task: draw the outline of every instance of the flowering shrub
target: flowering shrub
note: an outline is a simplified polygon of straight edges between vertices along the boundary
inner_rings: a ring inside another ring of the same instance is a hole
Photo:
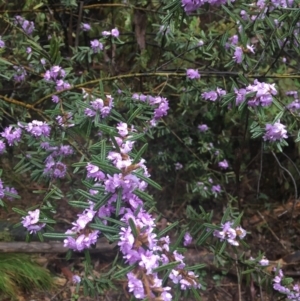
[[[103,236],[111,242],[116,242],[122,255],[123,266],[113,267],[109,281],[125,278],[128,291],[137,299],[173,300],[182,291],[192,291],[197,297],[199,289],[205,289],[205,282],[199,271],[202,265],[189,267],[185,264],[182,246],[188,247],[193,244],[210,247],[217,256],[225,256],[230,264],[230,254],[224,251],[226,246],[237,253],[240,247],[248,248],[245,243],[247,230],[242,227],[242,217],[231,200],[241,197],[231,187],[240,184],[241,177],[258,152],[253,157],[245,146],[252,137],[260,143],[261,159],[264,152],[282,152],[290,136],[298,143],[300,135],[297,125],[299,115],[298,84],[293,77],[298,68],[299,32],[297,1],[255,1],[250,5],[237,1],[163,1],[155,15],[148,15],[144,7],[134,7],[133,15],[123,12],[133,7],[124,3],[110,6],[118,14],[114,22],[111,16],[96,22],[90,15],[89,7],[84,5],[80,8],[76,1],[59,1],[61,7],[78,15],[77,23],[64,13],[57,14],[56,6],[51,7],[55,13],[50,16],[37,1],[31,0],[24,15],[16,15],[6,6],[7,14],[1,18],[2,27],[8,29],[0,33],[1,72],[2,76],[0,150],[1,160],[9,157],[13,150],[14,173],[28,175],[33,183],[46,183],[47,189],[34,191],[45,195],[43,201],[27,212],[14,208],[21,216],[20,224],[31,234],[37,233],[41,237],[62,238],[64,246],[79,252],[88,250]],[[155,208],[154,200],[149,191],[160,190],[164,178],[164,192],[170,187],[177,201],[197,199],[197,209],[187,205],[186,222],[183,226],[177,221],[162,229],[157,228],[157,215],[149,210]],[[56,202],[66,197],[68,204],[82,211],[75,216],[71,227],[63,234],[54,233],[53,227]],[[221,221],[214,223],[211,215],[200,206],[206,199],[224,201],[227,208]],[[0,182],[1,206],[19,196],[6,174],[10,172],[4,167]],[[255,269],[257,274],[263,273],[268,262],[259,254],[255,260],[237,259]],[[299,293],[297,287],[285,289],[281,286],[282,272],[274,278],[274,289],[289,296]],[[82,280],[74,274],[74,282],[90,287],[87,274]],[[168,231],[178,231],[177,239],[172,241]],[[134,40],[132,33],[132,23],[135,24]],[[257,198],[262,200],[262,195],[258,189]]]

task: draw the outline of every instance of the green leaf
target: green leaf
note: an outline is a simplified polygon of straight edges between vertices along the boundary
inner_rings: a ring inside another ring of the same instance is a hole
[[[26,216],[28,213],[18,208],[13,207],[12,210],[17,213],[23,216]]]
[[[160,238],[166,234],[175,227],[179,225],[179,221],[177,221],[173,223],[161,231],[157,234],[157,238]]]
[[[105,162],[98,160],[100,159],[96,156],[92,156],[92,161],[91,163],[99,167],[103,172],[111,174],[119,174],[122,172],[119,169]]]
[[[97,195],[92,195],[89,193],[81,189],[78,189],[77,192],[86,198],[92,200],[96,202],[99,201],[99,196]]]
[[[129,218],[128,222],[134,237],[137,238],[138,236],[138,232],[135,224],[133,220],[131,219],[133,218]]]
[[[90,206],[87,202],[79,201],[69,201],[68,204],[75,207],[79,208],[83,208],[85,209],[90,207]]]
[[[88,225],[90,226],[88,227],[99,230],[102,232],[105,232],[114,234],[118,234],[120,230],[116,228],[110,227],[103,224],[93,223],[92,223]]]
[[[176,262],[172,262],[158,267],[154,269],[153,270],[153,271],[158,273],[159,272],[167,270],[171,270],[176,267],[180,264],[182,263],[179,261],[174,261]]]
[[[122,202],[122,197],[123,189],[119,188],[118,190],[118,194],[116,204],[116,216],[119,216],[119,214]]]
[[[1,57],[0,58],[0,63],[3,64],[10,65],[8,66],[12,66],[15,65],[10,62],[6,60]]]
[[[140,190],[136,189],[133,193],[145,201],[149,202],[153,202],[153,197],[146,193]]]
[[[142,157],[143,154],[146,150],[148,146],[148,143],[144,144],[143,146],[136,155],[132,163],[133,164],[135,164],[139,162],[141,157]]]
[[[132,174],[136,176],[150,185],[155,188],[159,190],[162,190],[162,187],[157,183],[149,178],[138,172],[132,172]]]
[[[63,239],[71,236],[75,236],[76,235],[75,233],[73,234],[57,233],[43,233],[43,236],[49,238],[59,239]]]
[[[125,276],[126,275],[135,268],[135,265],[129,265],[128,267],[124,268],[112,275],[112,279],[124,278]]]
[[[128,119],[127,122],[127,124],[131,124],[135,117],[139,115],[143,110],[144,108],[141,106],[137,108],[131,115]]]

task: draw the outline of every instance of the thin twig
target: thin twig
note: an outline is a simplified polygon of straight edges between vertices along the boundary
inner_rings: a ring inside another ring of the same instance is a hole
[[[241,301],[242,301],[241,292],[241,282],[238,266],[238,261],[236,260],[235,264],[237,277],[238,281],[238,300]]]
[[[256,196],[256,200],[258,200],[259,196],[260,184],[262,172],[263,158],[263,153],[264,143],[262,140],[261,144],[261,148],[260,161],[260,167],[258,179],[257,188]]]
[[[76,33],[75,42],[75,48],[77,48],[79,43],[79,38],[81,23],[83,7],[84,1],[80,1],[79,9],[79,13],[77,23]]]
[[[261,211],[257,211],[257,212],[262,220],[264,221],[267,228],[278,242],[280,243],[285,250],[287,250],[287,249],[284,244],[283,244],[279,238],[275,233],[270,227],[268,224],[268,223],[264,217],[260,212]]]
[[[292,209],[291,214],[291,218],[289,222],[289,226],[290,226],[293,218],[293,214],[296,204],[298,197],[297,185],[295,180],[293,176],[288,169],[287,169],[283,166],[282,166],[277,157],[275,153],[272,150],[272,153],[277,162],[279,166],[282,170],[286,171],[286,172],[290,177],[294,185],[295,193],[295,198],[294,200]]]

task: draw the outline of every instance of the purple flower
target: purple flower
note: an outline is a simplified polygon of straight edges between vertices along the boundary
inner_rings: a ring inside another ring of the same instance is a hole
[[[200,124],[202,125],[198,125],[198,128],[200,132],[206,132],[208,130],[208,126],[205,124]]]
[[[62,78],[64,78],[66,75],[66,73],[64,69],[62,69],[62,67],[56,65],[51,67],[50,70],[47,70],[44,75],[44,79],[47,81],[53,81],[57,83],[58,80],[61,80],[63,83]]]
[[[79,232],[84,229],[85,229],[88,223],[92,221],[97,211],[95,211],[93,210],[93,206],[90,207],[92,208],[86,209],[84,210],[82,214],[78,214],[78,218],[77,218],[76,222],[73,223],[74,227],[73,226],[72,231]]]
[[[199,79],[200,77],[200,75],[197,69],[187,69],[186,74],[189,79]]]
[[[236,63],[240,64],[242,62],[243,58],[243,52],[242,48],[238,46],[238,47],[235,48],[235,50],[233,58],[234,59]]]
[[[129,272],[127,275],[129,292],[132,292],[137,299],[144,299],[147,295],[145,294],[143,282],[136,277],[133,273],[134,272]]]
[[[213,185],[211,189],[212,193],[213,193],[217,194],[221,192],[221,186],[219,185]]]
[[[264,258],[260,260],[259,263],[261,266],[265,266],[269,265],[269,260],[265,258]]]
[[[254,47],[252,44],[251,46],[247,44],[246,47],[248,51],[254,54],[255,52],[254,51]]]
[[[300,109],[300,103],[298,99],[295,100],[291,103],[288,105],[287,104],[287,108],[291,110],[291,111],[295,111]]]
[[[228,163],[226,159],[224,159],[224,160],[219,162],[218,165],[221,169],[227,169],[229,167]]]
[[[237,44],[239,40],[238,36],[237,35],[233,35],[233,36],[229,38],[227,43],[225,44],[225,48],[228,49],[231,47],[229,46],[233,46],[237,45]]]
[[[96,98],[95,100],[90,102],[90,103],[92,107],[95,111],[99,111],[104,107],[104,103],[102,99],[100,98]]]
[[[81,277],[77,275],[73,275],[72,278],[72,282],[75,284],[77,284],[81,282]]]
[[[116,128],[118,129],[118,132],[121,137],[126,137],[128,134],[128,127],[127,123],[120,122],[120,124],[119,122]]]
[[[0,38],[0,48],[4,48],[5,46],[5,42],[3,41],[1,35]]]
[[[0,141],[0,154],[3,154],[6,148],[6,147],[5,143],[1,140]]]
[[[102,34],[104,37],[107,37],[111,35],[111,32],[109,31],[103,31]]]
[[[54,178],[63,178],[65,177],[67,168],[65,164],[61,162],[57,162],[53,167],[52,170],[52,174]]]
[[[103,51],[103,45],[100,41],[99,43],[99,40],[95,39],[96,40],[92,40],[91,43],[90,41],[91,47],[94,53],[99,53],[102,49]]]
[[[96,114],[96,112],[89,108],[87,108],[84,110],[84,114],[89,117],[94,117]]]
[[[119,37],[119,30],[116,28],[115,28],[111,30],[111,35],[116,38]]]
[[[202,46],[204,45],[204,41],[203,40],[199,40],[197,44],[197,46],[201,47]]]
[[[72,249],[75,251],[82,251],[91,247],[91,245],[95,244],[97,242],[98,234],[99,236],[99,232],[98,230],[94,230],[89,233],[85,234],[81,234],[75,238],[71,236],[67,237],[64,241],[64,246],[68,248]],[[72,231],[67,229],[66,234],[76,234]]]
[[[273,124],[275,125],[270,124],[266,124],[265,133],[265,134],[263,137],[264,140],[273,142],[275,141],[279,141],[285,138],[288,138],[287,133],[286,126],[280,123],[281,122],[277,122]]]
[[[53,95],[52,97],[52,101],[55,103],[57,103],[61,100],[60,99],[57,95]]]
[[[191,244],[193,239],[189,232],[186,232],[184,236],[184,240],[183,245],[186,246],[187,246]]]
[[[36,232],[41,230],[47,224],[43,223],[39,223],[39,219],[40,211],[41,210],[37,209],[33,211],[29,211],[27,216],[23,217],[21,222],[26,229],[31,233],[36,233]]]
[[[32,51],[31,47],[27,47],[26,50],[26,51],[29,55]]]
[[[42,136],[49,137],[51,129],[51,127],[45,122],[34,120],[25,127],[26,131],[35,137],[40,137]]]
[[[22,132],[20,128],[16,128],[14,131],[12,126],[9,126],[8,128],[7,126],[1,134],[2,137],[6,139],[9,146],[11,146],[15,143],[13,142],[19,142],[21,140],[21,136]]]
[[[299,98],[298,97],[298,93],[299,92],[295,91],[290,90],[292,91],[287,91],[286,94],[288,96],[294,96],[295,99]]]
[[[16,72],[13,77],[15,81],[15,82],[20,83],[18,82],[22,82],[24,81],[27,74],[26,70],[22,67],[15,66],[13,67],[16,71]]]
[[[20,16],[15,16],[15,23],[16,25],[20,25],[24,31],[27,35],[31,35],[35,28],[34,23],[31,21],[29,21]]]
[[[217,87],[215,92],[213,89],[212,91],[204,92],[200,96],[206,100],[208,100],[214,102],[219,98],[225,95],[226,95],[226,91]]]
[[[67,145],[61,145],[59,149],[59,155],[65,156],[72,155],[74,152],[73,148],[71,146]]]
[[[232,245],[238,246],[239,244],[236,240],[236,231],[231,226],[234,224],[231,222],[227,222],[222,226],[222,230],[221,231],[215,230],[213,234],[214,236],[219,238],[222,241],[226,240]]]
[[[183,165],[181,163],[177,162],[176,164],[175,162],[175,170],[179,170],[183,168]]]
[[[154,116],[153,118],[155,121],[158,120],[164,116],[166,116],[169,109],[169,104],[167,99],[165,98],[159,98],[160,100],[159,106],[154,110]]]
[[[9,193],[17,196],[18,194],[17,190],[13,187],[8,187],[6,186],[4,190],[6,192],[4,193]],[[14,197],[6,195],[6,197],[9,201],[13,201],[13,199]]]
[[[245,99],[247,92],[247,90],[245,89],[239,89],[239,90],[235,88],[234,89],[236,96],[236,105],[239,105],[244,102],[246,98]]]
[[[81,30],[87,32],[85,31],[90,31],[91,30],[91,26],[87,23],[82,23],[81,26]]]
[[[101,171],[100,171],[99,167],[90,163],[88,163],[86,167],[87,173],[87,178],[92,178],[96,181],[100,181],[105,179],[105,174]]]
[[[213,91],[208,91],[210,92],[204,92],[201,94],[202,98],[206,99],[204,100],[209,100],[214,102],[215,101],[217,100],[218,96],[217,92]]]

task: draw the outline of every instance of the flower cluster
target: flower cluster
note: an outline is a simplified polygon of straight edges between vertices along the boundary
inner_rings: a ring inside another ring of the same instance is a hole
[[[255,79],[253,85],[250,85],[245,88],[237,89],[235,87],[236,101],[236,105],[239,105],[245,101],[246,99],[247,94],[248,94],[252,95],[250,97],[247,101],[248,106],[252,107],[263,106],[269,106],[272,104],[274,95],[277,95],[277,91],[275,87],[275,84],[270,84],[262,82],[262,83]]]
[[[113,106],[113,99],[111,95],[106,95],[106,96],[105,100],[104,100],[100,98],[96,98],[92,95],[88,94],[83,88],[83,98],[87,100],[88,97],[92,99],[89,104],[89,105],[88,109],[87,107],[84,112],[86,116],[91,117],[95,117],[98,113],[102,118],[106,118],[110,113]]]
[[[149,121],[151,126],[155,126],[160,119],[164,116],[166,116],[169,109],[169,104],[167,99],[163,97],[159,96],[154,97],[150,95],[147,95],[134,93],[132,96],[133,99],[142,101],[143,102],[147,102],[150,106],[155,107],[154,112],[153,118]]]
[[[29,211],[27,216],[23,217],[21,222],[26,229],[31,233],[29,234],[35,233],[39,231],[43,228],[44,228],[46,224],[44,223],[39,222],[40,211],[41,210],[37,209],[33,211]]]
[[[226,159],[224,159],[224,160],[219,162],[218,165],[221,169],[226,169],[230,166],[229,165]]]
[[[187,246],[191,244],[193,239],[189,232],[186,232],[184,236],[184,240],[183,245],[186,246]]]
[[[116,38],[119,37],[119,30],[116,28],[115,28],[110,31],[103,31],[102,34],[105,38],[106,37],[111,36]]]
[[[48,152],[50,152],[48,156],[46,157],[45,162],[44,175],[49,176],[55,178],[64,178],[66,174],[67,170],[67,166],[62,162],[61,161],[63,157],[69,156],[73,154],[74,152],[72,147],[68,145],[55,146],[51,146],[48,142],[42,142],[40,147]]]
[[[24,81],[27,74],[26,70],[23,67],[19,66],[15,66],[13,67],[15,70],[15,74],[13,76],[15,82],[20,83]]]
[[[69,235],[64,241],[64,246],[71,249],[75,251],[81,251],[88,248],[92,245],[96,243],[98,238],[99,232],[98,230],[92,230],[87,228],[88,223],[92,221],[94,217],[97,212],[93,210],[94,204],[90,202],[90,208],[86,209],[80,214],[78,214],[78,219],[72,224],[75,226],[65,232]]]
[[[16,128],[12,126],[8,126],[10,127],[6,127],[3,132],[0,133],[1,136],[6,139],[6,141],[10,147],[11,146],[16,142],[19,142],[21,139],[22,130],[20,128]],[[2,140],[2,142],[0,144],[0,153],[3,153],[5,149],[5,145]]]
[[[137,299],[154,298],[164,301],[172,300],[169,287],[163,287],[162,281],[155,270],[159,266],[178,261],[178,265],[170,272],[169,278],[176,284],[180,285],[181,289],[186,289],[192,287],[196,288],[200,287],[195,274],[190,271],[186,271],[183,256],[176,252],[170,253],[169,248],[170,240],[168,236],[158,238],[155,232],[155,220],[144,208],[143,201],[135,194],[135,190],[144,191],[147,187],[147,183],[138,176],[140,175],[147,178],[150,176],[145,165],[145,161],[141,159],[135,164],[130,156],[135,142],[131,139],[133,134],[137,130],[120,121],[116,127],[119,136],[115,138],[119,148],[113,145],[113,150],[109,151],[107,158],[119,171],[113,174],[105,173],[94,163],[90,162],[86,164],[87,179],[92,179],[94,183],[93,188],[88,192],[95,197],[104,189],[105,194],[112,194],[106,203],[95,211],[93,202],[89,201],[89,207],[79,214],[71,229],[65,233],[69,235],[64,242],[65,246],[77,251],[81,251],[96,243],[97,237],[102,233],[97,230],[92,230],[89,226],[95,217],[105,225],[109,222],[104,218],[119,214],[124,225],[120,227],[120,238],[118,244],[125,260],[129,264],[135,266],[134,270],[127,274],[129,292],[132,292]],[[121,207],[117,210],[116,203],[120,189],[122,193]],[[186,240],[191,241],[187,236]]]
[[[300,109],[300,103],[298,97],[298,92],[296,91],[287,91],[286,94],[288,96],[292,96],[294,97],[294,101],[292,102],[288,105],[287,106],[288,109],[292,111],[296,111]]]
[[[242,18],[246,21],[250,21],[254,22],[255,20],[264,19],[267,13],[272,11],[276,8],[284,8],[293,7],[294,3],[294,0],[273,0],[269,1],[263,0],[258,0],[258,1],[252,4],[251,7],[251,15],[248,14],[245,10],[241,10],[240,14]]]
[[[240,226],[233,228],[233,222],[228,221],[222,225],[222,230],[215,230],[213,233],[214,236],[218,238],[222,241],[226,241],[230,244],[238,247],[239,243],[237,240],[237,238],[242,239],[246,236],[246,231]]]
[[[265,133],[263,137],[264,140],[267,141],[273,142],[275,141],[279,141],[283,139],[288,138],[287,133],[286,126],[280,123],[281,122],[276,122],[273,124],[266,124]]]
[[[209,129],[207,125],[205,124],[200,124],[202,125],[198,125],[198,130],[201,132],[205,132]]]
[[[35,29],[34,22],[30,21],[29,21],[18,15],[16,16],[15,17],[15,25],[17,25],[21,26],[24,31],[27,35],[31,35]]]
[[[10,196],[6,195],[6,193],[15,194],[13,195],[18,195],[18,194],[17,190],[13,187],[9,187],[4,185],[3,181],[0,178],[0,199],[4,198],[5,197],[11,201],[14,199]]]
[[[191,13],[191,12],[196,10],[203,6],[204,4],[208,3],[212,5],[223,5],[227,4],[227,0],[181,0],[182,5],[186,13]],[[231,0],[232,2],[235,0]]]
[[[219,100],[222,96],[226,95],[226,91],[222,89],[217,87],[215,91],[213,90],[205,92],[202,93],[201,96],[203,99],[214,102],[217,100]]]
[[[175,164],[175,170],[181,170],[183,167],[184,166],[180,163],[178,162],[176,163]]]
[[[0,38],[0,48],[4,48],[5,46],[5,42],[3,41],[1,35]]]
[[[87,23],[82,23],[80,27],[82,31],[85,31],[86,32],[91,30],[91,26]]]
[[[186,73],[187,77],[187,78],[192,79],[199,79],[200,77],[199,71],[196,69],[187,69]]]
[[[201,181],[198,181],[196,184],[196,189],[193,190],[196,191],[200,191],[201,195],[205,196],[206,197],[209,195],[213,195],[216,197],[220,194],[222,190],[220,185],[218,184],[213,185],[213,181],[210,177],[205,183]]]
[[[95,39],[90,42],[91,46],[91,50],[92,49],[94,53],[98,53],[103,50],[103,45],[99,40]]]
[[[25,130],[30,134],[35,137],[39,137],[43,136],[45,137],[49,137],[51,129],[49,125],[45,122],[34,120],[33,121],[27,124],[27,126],[25,126]],[[20,127],[20,124],[19,125]]]
[[[281,269],[276,269],[275,267],[275,275],[276,275],[273,280],[273,289],[287,296],[288,300],[292,301],[296,301],[300,300],[300,287],[298,284],[292,285],[290,285],[284,284],[284,275]]]
[[[72,86],[67,82],[66,82],[63,80],[66,75],[66,73],[64,69],[61,68],[63,67],[58,66],[54,66],[49,69],[51,70],[47,70],[44,75],[44,79],[48,82],[54,82],[56,85],[56,90],[59,91],[67,89],[68,89]],[[52,101],[57,102],[59,101],[54,101],[54,100]]]
[[[241,64],[243,60],[245,51],[246,52],[255,54],[253,45],[249,45],[247,44],[245,49],[239,46],[236,46],[234,51],[234,55],[233,58],[237,64]]]

